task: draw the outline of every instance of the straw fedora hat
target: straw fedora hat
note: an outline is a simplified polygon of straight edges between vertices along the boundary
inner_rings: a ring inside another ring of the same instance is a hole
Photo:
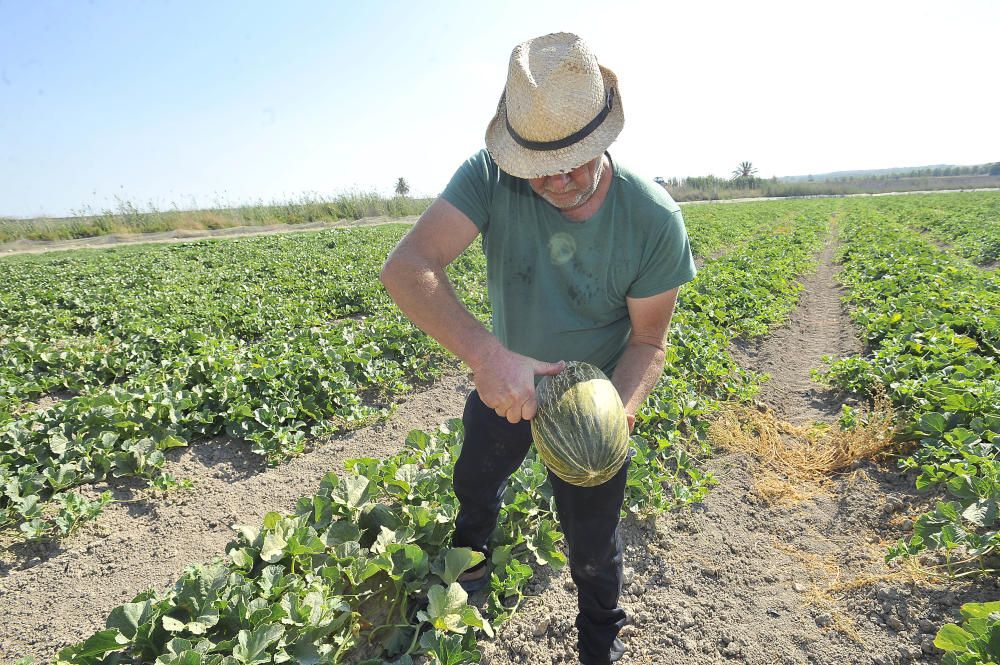
[[[555,33],[529,40],[515,47],[511,54],[507,83],[496,112],[486,131],[486,147],[502,170],[516,177],[533,178],[569,171],[603,154],[623,129],[624,115],[616,77],[612,71],[599,65],[595,56],[581,37],[568,33]]]

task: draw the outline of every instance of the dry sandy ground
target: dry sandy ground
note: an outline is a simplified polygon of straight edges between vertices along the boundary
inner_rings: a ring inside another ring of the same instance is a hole
[[[931,642],[936,628],[965,602],[997,598],[993,579],[943,585],[924,579],[909,582],[882,561],[886,545],[903,536],[928,499],[915,494],[912,477],[885,466],[863,463],[853,473],[834,478],[826,491],[801,486],[813,496],[791,505],[767,505],[755,491],[753,465],[745,455],[731,452],[705,462],[721,481],[702,505],[653,518],[623,522],[628,580],[623,603],[631,618],[623,633],[628,651],[622,665],[680,663],[940,663]],[[170,497],[117,505],[60,545],[8,551],[0,569],[0,662],[7,663],[24,654],[46,663],[61,646],[83,639],[99,629],[109,611],[146,588],[167,588],[187,565],[219,555],[230,538],[229,523],[258,523],[267,511],[292,511],[296,498],[314,489],[327,471],[340,470],[345,459],[360,456],[387,456],[399,450],[410,428],[428,429],[459,414],[470,383],[458,371],[402,404],[390,422],[318,442],[314,450],[282,467],[266,469],[240,445],[218,440],[171,452],[170,471],[196,480],[195,490]],[[808,369],[821,366],[822,355],[854,352],[857,343],[839,301],[829,247],[816,274],[805,278],[805,293],[789,324],[758,345],[740,350],[745,363],[775,376],[763,396],[788,419],[831,419],[841,399],[809,381]],[[484,644],[485,662],[496,664],[575,663],[575,598],[568,572],[541,570],[529,588],[532,595],[495,641]],[[126,479],[109,485],[119,499],[137,498],[138,483]]]

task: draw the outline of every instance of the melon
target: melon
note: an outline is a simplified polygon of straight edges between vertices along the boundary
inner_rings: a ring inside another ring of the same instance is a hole
[[[584,362],[570,361],[559,375],[543,377],[536,388],[537,413],[530,423],[534,444],[544,464],[558,477],[570,484],[587,487],[603,484],[618,472],[626,460],[629,444],[627,419],[621,399],[616,388],[600,369]]]

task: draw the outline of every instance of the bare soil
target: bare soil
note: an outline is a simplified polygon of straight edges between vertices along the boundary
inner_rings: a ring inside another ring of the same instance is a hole
[[[803,289],[798,307],[788,323],[776,330],[763,341],[736,341],[731,352],[741,365],[772,377],[763,387],[759,397],[787,421],[797,424],[819,421],[830,422],[838,416],[846,395],[818,384],[811,379],[810,372],[825,366],[824,357],[829,356],[835,359],[851,356],[862,352],[863,346],[855,333],[843,302],[844,290],[837,286],[836,278],[839,268],[833,261],[836,251],[836,244],[830,241],[819,255],[817,271],[801,278]]]
[[[864,462],[824,484],[798,487],[807,498],[794,503],[768,504],[754,489],[754,462],[741,453],[721,454],[704,464],[721,481],[702,505],[646,519],[628,518],[621,527],[627,553],[624,604],[630,619],[622,634],[628,650],[622,665],[678,663],[829,663],[940,663],[932,638],[943,621],[955,619],[961,603],[996,599],[999,593],[994,579],[947,583],[883,561],[886,546],[907,534],[914,519],[935,497],[917,496],[912,475],[899,472],[892,463]],[[460,413],[471,383],[457,371],[401,404],[389,422],[317,442],[312,451],[280,467],[267,469],[241,445],[220,439],[171,452],[170,472],[197,481],[194,490],[152,499],[143,498],[136,482],[125,479],[108,485],[117,498],[139,500],[114,506],[93,523],[57,546],[15,548],[0,564],[0,662],[8,663],[25,654],[47,663],[60,647],[83,639],[102,627],[110,610],[146,588],[168,588],[186,566],[223,554],[231,523],[259,523],[266,511],[292,511],[296,498],[313,490],[327,471],[339,471],[348,457],[391,455],[400,449],[410,428],[429,429]],[[838,397],[810,382],[808,370],[819,366],[822,353],[849,353],[858,348],[833,281],[832,248],[826,248],[816,274],[805,278],[802,301],[787,326],[756,346],[742,349],[744,363],[773,375],[762,399],[792,420],[829,419],[839,411]],[[483,643],[485,664],[575,663],[575,591],[567,571],[541,569],[529,587],[530,596],[495,640]]]

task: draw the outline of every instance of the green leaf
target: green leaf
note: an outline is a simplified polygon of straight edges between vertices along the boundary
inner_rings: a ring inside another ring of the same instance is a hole
[[[204,655],[198,652],[192,650],[188,650],[180,653],[177,657],[171,660],[167,661],[167,665],[203,665],[204,661]]]
[[[234,524],[230,527],[239,534],[248,545],[253,545],[259,536],[260,528],[247,525],[238,524]]]
[[[457,665],[480,662],[482,655],[478,650],[474,649],[470,651],[464,647],[462,635],[447,634],[436,631],[427,631],[420,638],[420,645],[427,653],[430,658],[431,665]]]
[[[237,637],[238,645],[233,648],[233,657],[240,663],[247,665],[254,665],[271,662],[272,658],[268,651],[271,646],[279,640],[284,633],[284,628],[278,624],[264,624],[252,631],[241,630]]]
[[[253,567],[255,559],[254,554],[246,548],[233,548],[228,553],[232,560],[233,565],[236,569],[249,570]]]
[[[467,625],[471,627],[478,628],[484,631],[488,637],[492,638],[494,634],[492,625],[482,617],[478,609],[473,606],[466,605],[461,611],[462,620]]]
[[[361,531],[356,525],[346,520],[340,520],[331,524],[329,528],[324,532],[323,541],[329,548],[350,541],[358,541],[361,536]]]
[[[49,522],[36,517],[19,525],[19,529],[25,536],[28,540],[34,540],[42,538],[49,530],[53,528],[53,524]]]
[[[41,497],[37,494],[31,494],[21,498],[18,503],[18,510],[24,519],[38,517],[42,514],[41,505]]]
[[[367,503],[369,483],[368,479],[362,476],[351,476],[342,480],[347,505],[358,510]]]
[[[220,617],[218,609],[211,606],[203,608],[195,620],[188,622],[186,627],[189,632],[194,635],[205,635],[207,631],[218,623]]]
[[[159,445],[161,449],[168,449],[178,447],[187,447],[189,443],[173,435],[168,435],[160,440]]]
[[[397,469],[395,475],[395,479],[404,482],[409,487],[415,486],[420,476],[420,467],[415,464],[404,464]]]
[[[57,657],[56,663],[64,662],[84,664],[94,663],[94,657],[104,656],[109,653],[122,650],[129,641],[116,629],[110,629],[96,633],[82,643],[61,650]]]
[[[932,412],[923,414],[915,427],[921,432],[941,436],[947,430],[947,421],[940,413]]]
[[[421,610],[417,615],[421,620],[430,622],[437,630],[456,632],[464,632],[463,608],[467,606],[468,594],[458,583],[451,583],[447,587],[438,585],[431,588],[428,593],[428,607],[426,611]]]
[[[124,604],[113,609],[110,613],[106,622],[107,628],[117,629],[125,637],[131,640],[135,637],[139,627],[148,622],[152,613],[152,601]]]
[[[951,478],[947,482],[948,490],[954,495],[962,499],[968,500],[978,498],[978,493],[972,478],[967,475],[962,475]]]
[[[412,544],[392,544],[386,548],[385,554],[378,558],[382,560],[388,560],[387,572],[397,581],[410,585],[417,583],[421,585],[429,570],[428,558],[426,552],[419,546]]]
[[[993,601],[982,603],[966,603],[961,606],[960,610],[963,617],[967,619],[974,618],[988,618],[991,613],[1000,612],[1000,601]]]
[[[289,651],[293,661],[298,665],[316,665],[320,663],[330,662],[327,657],[325,652],[321,652],[318,646],[315,643],[299,641],[292,646]]]
[[[298,529],[288,538],[287,545],[287,551],[290,555],[298,557],[308,554],[315,554],[322,553],[325,548],[324,542],[316,535],[314,530],[309,527]]]
[[[347,541],[334,546],[334,555],[339,559],[348,561],[356,558],[362,555],[362,548],[358,542],[354,541]]]
[[[953,522],[959,522],[959,510],[962,506],[956,502],[937,502],[935,509],[935,515],[940,518]]]
[[[375,553],[382,553],[387,551],[390,545],[398,544],[399,545],[404,545],[412,538],[413,534],[412,530],[406,528],[393,531],[383,526],[381,526],[379,535],[371,546],[371,551]]]
[[[987,528],[993,526],[997,518],[998,511],[996,499],[982,499],[968,506],[962,513],[963,518],[977,526]]]
[[[168,653],[175,655],[179,655],[185,651],[193,650],[193,645],[191,641],[183,638],[173,638],[167,642],[166,647]]]
[[[452,548],[447,551],[445,562],[445,569],[441,577],[446,584],[451,584],[457,582],[459,576],[464,572],[485,559],[483,554],[466,547],[460,548]]]
[[[262,530],[268,530],[273,529],[284,519],[280,512],[271,511],[265,514],[262,525]]]
[[[508,545],[502,545],[493,549],[491,560],[495,568],[502,570],[512,558],[512,546]]]
[[[408,433],[405,443],[407,447],[413,448],[419,450],[424,450],[430,445],[431,439],[431,435],[419,430],[413,430]]]
[[[965,651],[967,645],[974,636],[955,624],[946,624],[939,629],[934,641],[934,645],[940,649],[947,651]]]
[[[58,458],[65,454],[69,441],[66,437],[59,433],[54,433],[49,439],[49,448],[53,455]]]
[[[557,543],[562,539],[562,535],[552,520],[541,520],[536,533],[528,539],[526,544],[531,552],[535,555],[536,561],[539,565],[550,565],[557,570],[566,563],[566,557],[558,548]]]
[[[989,625],[985,638],[986,642],[984,646],[985,653],[990,654],[994,661],[1000,660],[999,655],[1000,657],[1000,622]]]
[[[365,506],[358,520],[358,526],[363,530],[364,536],[359,540],[363,545],[370,546],[385,528],[393,532],[401,527],[403,523],[400,515],[389,507],[381,503],[374,503]]]
[[[165,630],[172,633],[175,633],[184,631],[186,627],[185,623],[173,617],[167,616],[162,616],[162,625]]]
[[[267,532],[264,536],[263,543],[260,555],[261,559],[268,563],[276,563],[282,559],[285,555],[285,549],[287,545],[287,541],[281,531],[277,530]]]

